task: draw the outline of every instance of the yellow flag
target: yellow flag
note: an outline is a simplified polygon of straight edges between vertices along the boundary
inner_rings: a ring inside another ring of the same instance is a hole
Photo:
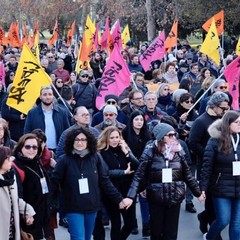
[[[200,52],[201,52],[207,55],[219,66],[220,64],[220,52],[219,54],[220,43],[216,27],[214,19],[213,18],[211,25],[211,26],[203,43],[201,47]]]
[[[33,51],[32,49],[32,51],[34,55],[39,62],[40,64],[40,58],[39,43],[39,32],[37,31],[34,41]]]
[[[41,67],[40,63],[38,62],[29,48],[26,44],[24,44],[15,77],[13,84],[8,96],[7,105],[25,114],[27,114],[29,110],[33,107],[36,101],[40,94],[41,87],[51,85],[51,79]]]
[[[238,55],[239,57],[240,53],[240,38],[239,36],[238,42],[236,48],[236,55]]]
[[[88,46],[93,43],[94,39],[94,35],[96,30],[96,28],[94,24],[89,16],[88,14],[85,27],[84,35],[86,40],[87,47]]]
[[[124,29],[121,35],[123,48],[124,50],[126,48],[126,44],[130,39],[130,35],[129,28],[128,24],[127,24]]]

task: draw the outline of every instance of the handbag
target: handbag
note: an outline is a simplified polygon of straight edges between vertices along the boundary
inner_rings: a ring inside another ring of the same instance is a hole
[[[22,240],[34,240],[34,238],[32,234],[26,232],[21,229],[20,231],[21,239]],[[23,216],[25,220],[26,218],[26,214],[27,206],[27,202],[25,205],[24,211],[24,215]]]

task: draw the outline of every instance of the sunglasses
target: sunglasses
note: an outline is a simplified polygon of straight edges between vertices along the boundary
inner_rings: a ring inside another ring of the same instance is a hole
[[[176,137],[177,134],[175,133],[170,133],[166,135],[167,137],[171,138]]]
[[[116,101],[107,101],[107,104],[116,104]]]
[[[50,58],[54,58],[51,56],[47,57]]]
[[[165,91],[170,91],[170,89],[162,89]]]
[[[25,145],[24,147],[26,150],[30,150],[32,147],[33,150],[37,150],[38,148],[38,146],[34,145],[33,146],[29,145]]]
[[[226,111],[229,110],[229,107],[222,107],[218,106],[222,111]]]
[[[227,89],[227,86],[221,86],[218,88],[223,89]]]
[[[183,101],[188,104],[190,103],[193,104],[193,101],[191,100],[185,100],[187,101]]]
[[[115,115],[112,113],[108,114],[104,114],[105,117],[109,117],[107,116],[112,117]]]
[[[63,81],[57,81],[57,83],[63,83]]]
[[[85,138],[80,138],[82,139],[76,138],[74,141],[78,143],[81,142],[87,142],[87,139]]]
[[[88,78],[90,76],[86,75],[84,75],[80,77],[84,78]]]

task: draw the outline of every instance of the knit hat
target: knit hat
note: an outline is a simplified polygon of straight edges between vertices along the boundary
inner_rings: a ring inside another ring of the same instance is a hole
[[[184,89],[178,89],[176,90],[175,90],[172,96],[172,100],[176,103],[178,103],[181,95],[184,93],[187,93],[188,91]]]
[[[175,132],[174,128],[170,125],[165,123],[160,123],[154,127],[153,130],[154,137],[155,137],[157,141],[159,141],[166,135],[171,131],[174,131]]]
[[[105,102],[106,102],[110,99],[114,99],[118,104],[119,99],[116,95],[112,94],[109,94],[105,96]]]
[[[104,107],[103,114],[107,112],[111,112],[116,114],[117,116],[118,114],[117,108],[113,105],[107,105]]]

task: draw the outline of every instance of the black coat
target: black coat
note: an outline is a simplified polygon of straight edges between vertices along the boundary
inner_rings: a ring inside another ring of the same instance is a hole
[[[222,152],[218,152],[219,141],[219,137],[221,133],[218,129],[217,125],[219,124],[221,120],[217,120],[209,129],[211,137],[209,140],[205,149],[202,169],[201,174],[201,179],[200,184],[202,192],[203,191],[209,190],[214,197],[240,198],[240,176],[233,176],[232,162],[235,161],[234,151],[227,155]],[[240,157],[240,143],[237,147],[237,153],[239,159]],[[236,141],[236,136],[233,135]],[[215,133],[219,132],[219,134]]]
[[[147,193],[147,198],[149,202],[153,204],[172,205],[180,204],[185,196],[185,186],[184,182],[186,183],[194,195],[194,196],[199,197],[201,193],[197,182],[192,175],[191,171],[184,157],[179,153],[175,153],[173,160],[169,161],[169,168],[172,168],[172,183],[162,183],[162,169],[166,167],[166,160],[163,155],[156,152],[155,142],[151,144],[147,145],[141,157],[140,161],[140,165],[137,171],[134,176],[134,178],[128,193],[128,197],[133,199],[136,195],[141,183],[142,184],[144,180],[145,182]]]
[[[107,194],[111,199],[113,201],[118,204],[123,199],[120,193],[112,185],[103,162],[103,161],[98,153],[93,154],[88,154],[83,158],[76,154],[69,156],[65,155],[65,154],[60,157],[54,170],[51,178],[53,186],[53,190],[56,192],[58,191],[60,186],[63,198],[63,208],[66,213],[75,213],[73,212],[83,213],[96,212],[102,208],[101,197],[101,191]],[[87,177],[89,189],[89,193],[80,194],[79,189],[79,179]]]

